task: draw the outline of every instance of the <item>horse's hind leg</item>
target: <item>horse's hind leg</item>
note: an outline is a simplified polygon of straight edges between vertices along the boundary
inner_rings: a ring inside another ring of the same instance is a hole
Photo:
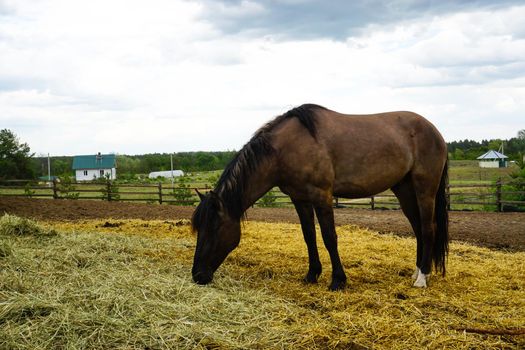
[[[295,208],[299,217],[304,238],[307,246],[309,259],[309,269],[304,279],[305,282],[310,283],[316,283],[319,276],[322,270],[322,266],[319,257],[316,241],[316,237],[313,206],[308,203],[299,202],[293,201]]]
[[[435,218],[435,200],[437,191],[439,184],[439,178],[436,184],[433,178],[421,176],[422,177],[413,176],[413,181],[414,189],[416,194],[419,211],[421,224],[421,232],[422,248],[420,264],[419,266],[420,270],[414,286],[419,287],[427,287],[427,278],[431,271],[434,243],[437,226]]]
[[[400,203],[402,211],[409,221],[416,238],[417,245],[416,260],[416,268],[412,277],[415,281],[419,274],[421,264],[422,252],[422,245],[423,243],[421,231],[421,222],[419,212],[419,208],[414,188],[410,178],[410,173],[399,183],[392,187],[392,190],[398,199]]]
[[[335,227],[333,209],[329,203],[322,206],[316,206],[315,209],[320,226],[324,243],[329,253],[332,265],[332,281],[329,288],[331,290],[335,290],[344,289],[346,282],[346,276],[339,257],[337,246],[337,237]]]

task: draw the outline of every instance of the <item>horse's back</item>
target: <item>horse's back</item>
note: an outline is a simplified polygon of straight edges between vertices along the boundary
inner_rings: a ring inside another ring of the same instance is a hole
[[[280,158],[284,176],[291,176],[296,181],[312,182],[319,186],[329,186],[337,196],[353,198],[371,195],[392,187],[417,166],[423,164],[427,167],[442,167],[446,159],[446,146],[441,136],[435,127],[423,117],[415,113],[402,111],[365,115],[348,115],[326,110],[318,110],[316,119],[317,133],[315,140],[297,120],[291,120],[276,132],[277,139],[276,147],[280,149]]]
[[[317,120],[319,124],[319,141],[323,142],[331,151],[335,158],[343,152],[350,150],[353,156],[366,157],[369,161],[395,158],[402,159],[409,157],[417,157],[425,153],[442,152],[446,147],[444,140],[436,128],[425,118],[415,113],[404,111],[364,115],[347,115],[329,111],[323,111]]]

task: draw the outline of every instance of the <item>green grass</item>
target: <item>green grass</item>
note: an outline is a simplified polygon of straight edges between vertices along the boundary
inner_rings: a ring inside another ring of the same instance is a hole
[[[464,160],[451,160],[449,163],[449,181],[451,184],[455,184],[492,183],[496,181],[500,178],[504,180],[510,180],[509,174],[517,170],[517,166],[512,165],[507,168],[479,168],[478,161]]]

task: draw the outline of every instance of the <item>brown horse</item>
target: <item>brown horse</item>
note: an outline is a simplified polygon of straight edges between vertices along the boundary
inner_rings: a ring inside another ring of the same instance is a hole
[[[398,198],[404,213],[410,222],[417,239],[417,255],[414,287],[426,287],[433,262],[436,269],[445,274],[445,261],[448,250],[448,219],[445,189],[447,178],[447,148],[442,136],[430,122],[415,113],[407,112],[393,112],[369,115],[344,115],[317,105],[307,104],[288,111],[259,129],[225,169],[215,189],[206,195],[199,194],[202,200],[193,214],[192,225],[198,236],[192,272],[195,283],[206,284],[212,280],[213,274],[239,242],[241,233],[240,222],[246,210],[268,191],[277,186],[292,199],[299,217],[309,256],[309,269],[304,280],[309,283],[316,283],[322,269],[315,239],[314,211],[317,216],[325,246],[329,253],[332,265],[331,291],[345,287],[346,277],[339,257],[333,211],[333,196],[348,198],[368,197],[391,188]]]

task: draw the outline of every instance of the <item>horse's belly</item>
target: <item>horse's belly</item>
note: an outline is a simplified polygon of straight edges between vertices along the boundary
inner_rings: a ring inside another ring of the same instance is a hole
[[[408,169],[404,168],[384,170],[382,171],[362,173],[358,172],[352,172],[345,176],[341,174],[335,178],[333,189],[334,196],[346,198],[361,198],[377,194],[389,189],[401,181],[406,176]]]
[[[334,196],[339,197],[352,199],[353,198],[361,198],[371,196],[382,192],[388,189],[394,185],[390,186],[373,187],[369,186],[365,187],[358,184],[350,184],[347,183],[343,184],[335,184],[333,191]]]

